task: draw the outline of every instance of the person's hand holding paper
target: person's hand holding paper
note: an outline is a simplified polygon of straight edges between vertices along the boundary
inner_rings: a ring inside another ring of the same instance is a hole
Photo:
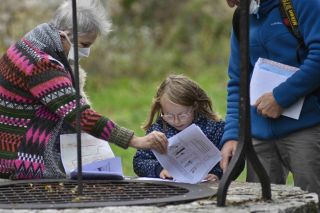
[[[205,179],[210,171],[221,159],[221,155],[218,149],[205,135],[197,125],[193,124],[188,127],[182,131],[170,138],[169,139],[168,154],[161,154],[153,150],[153,152],[158,160],[161,164],[168,172],[172,176],[174,180],[178,182],[193,183],[198,183]]]
[[[254,68],[250,84],[250,104],[257,106],[257,111],[264,116],[275,118],[279,117],[281,114],[285,116],[290,117],[294,119],[299,119],[300,113],[304,102],[304,98],[302,98],[290,107],[283,110],[277,103],[272,93],[273,89],[279,85],[284,82],[297,71],[300,69],[273,61],[267,59],[259,58],[254,67]]]
[[[268,92],[259,97],[255,102],[254,106],[256,106],[258,113],[262,115],[263,116],[271,118],[277,118],[282,114],[283,110],[278,104],[275,99],[272,93],[273,92]]]

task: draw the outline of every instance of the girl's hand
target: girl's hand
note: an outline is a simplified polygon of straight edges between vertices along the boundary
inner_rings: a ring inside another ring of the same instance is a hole
[[[160,178],[165,179],[173,179],[173,178],[166,169],[164,169],[160,172],[160,176],[159,174]]]
[[[206,178],[204,179],[208,181],[213,181],[211,182],[216,181],[219,179],[216,175],[212,174],[208,174]]]
[[[135,136],[132,137],[129,143],[129,146],[139,149],[153,149],[158,152],[162,154],[168,153],[167,152],[168,141],[164,133],[158,131],[154,131],[143,137],[139,137]]]

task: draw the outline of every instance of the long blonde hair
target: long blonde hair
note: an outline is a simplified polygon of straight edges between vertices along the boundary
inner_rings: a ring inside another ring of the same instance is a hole
[[[142,128],[145,130],[149,129],[153,122],[156,116],[156,119],[160,116],[161,110],[160,100],[163,95],[166,94],[170,101],[180,105],[187,106],[195,106],[195,117],[199,116],[200,114],[204,116],[212,119],[216,121],[220,120],[216,113],[212,110],[212,102],[204,90],[194,81],[187,77],[183,75],[169,75],[160,85],[157,90],[157,92],[153,99],[150,112],[148,117],[145,123]]]

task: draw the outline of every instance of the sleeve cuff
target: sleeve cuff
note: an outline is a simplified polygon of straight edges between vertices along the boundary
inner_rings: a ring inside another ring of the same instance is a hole
[[[277,87],[273,89],[272,93],[274,98],[278,105],[282,107],[283,108],[287,108],[289,107],[299,99],[299,97],[295,96],[292,94],[288,93],[288,88],[284,86],[285,84],[284,82]],[[290,91],[292,92],[292,88]]]
[[[231,123],[226,123],[225,130],[224,128],[224,133],[220,142],[219,147],[221,149],[225,143],[226,142],[230,140],[239,140],[239,128],[236,122],[229,122]]]
[[[155,173],[156,177],[159,178],[160,176],[160,174],[163,169],[163,168],[160,163],[157,165],[156,164]]]
[[[128,129],[122,127],[116,126],[115,126],[112,131],[111,133],[108,141],[111,143],[113,143],[125,149],[127,149],[129,145],[129,142],[134,134],[134,132]]]

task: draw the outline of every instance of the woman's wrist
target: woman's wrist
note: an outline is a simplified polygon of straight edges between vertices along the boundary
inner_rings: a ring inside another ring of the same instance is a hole
[[[122,127],[116,126],[115,126],[112,131],[110,136],[108,140],[111,143],[113,143],[125,149],[129,147],[127,146],[130,146],[130,142],[134,136],[134,132],[128,129]]]
[[[137,136],[133,135],[129,141],[128,146],[131,147],[136,148],[137,140]]]

